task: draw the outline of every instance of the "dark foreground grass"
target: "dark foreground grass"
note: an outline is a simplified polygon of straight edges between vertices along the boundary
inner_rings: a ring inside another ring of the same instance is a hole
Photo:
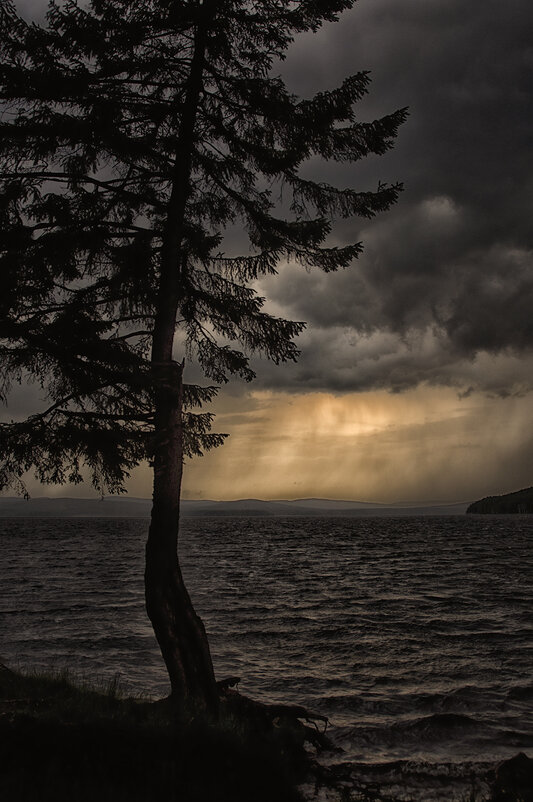
[[[2,669],[0,673],[0,799],[4,802],[127,802],[150,802],[154,800],[178,800],[182,802],[252,802],[302,802],[297,787],[306,772],[306,755],[301,734],[293,728],[280,726],[264,730],[223,708],[220,721],[214,726],[195,718],[176,724],[167,704],[120,698],[114,686],[98,690],[72,683],[67,676],[33,676]]]

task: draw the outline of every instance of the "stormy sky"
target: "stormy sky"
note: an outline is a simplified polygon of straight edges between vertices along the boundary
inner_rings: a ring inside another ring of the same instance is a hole
[[[322,496],[382,501],[465,500],[533,485],[533,418],[531,403],[533,357],[532,172],[531,168],[533,19],[525,0],[466,2],[458,0],[360,0],[337,23],[297,39],[280,69],[291,89],[304,96],[338,85],[347,74],[370,69],[372,81],[368,97],[358,105],[360,118],[370,119],[408,105],[410,117],[400,131],[394,151],[350,166],[310,162],[303,170],[308,177],[358,189],[374,189],[379,181],[402,181],[405,188],[396,207],[370,221],[343,221],[334,228],[332,243],[364,242],[364,254],[349,268],[332,276],[281,264],[278,276],[263,281],[260,287],[272,311],[309,324],[299,340],[299,363],[275,367],[259,360],[254,385],[235,383],[223,391],[215,406],[218,429],[232,434],[225,447],[187,466],[185,495],[218,498]],[[134,495],[150,495],[149,471],[140,467],[129,486]],[[20,0],[18,7],[27,15],[39,15],[46,4],[40,0]]]

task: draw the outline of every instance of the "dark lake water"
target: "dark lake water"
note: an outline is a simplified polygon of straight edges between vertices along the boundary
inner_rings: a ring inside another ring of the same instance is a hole
[[[180,546],[183,569],[194,602],[207,626],[217,676],[240,675],[242,692],[260,699],[302,704],[331,718],[333,737],[344,753],[324,756],[323,760],[350,762],[359,779],[379,783],[383,792],[401,799],[438,800],[465,799],[474,785],[483,799],[485,772],[497,761],[525,750],[533,758],[533,517],[456,516],[448,518],[248,518],[185,519]],[[169,692],[163,667],[143,606],[143,550],[148,521],[144,519],[0,519],[0,659],[9,665],[38,669],[69,667],[90,679],[107,679],[118,673],[127,691],[159,695]]]

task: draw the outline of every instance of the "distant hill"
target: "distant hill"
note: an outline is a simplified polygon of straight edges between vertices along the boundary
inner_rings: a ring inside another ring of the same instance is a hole
[[[489,496],[473,503],[467,509],[467,513],[472,514],[533,514],[533,486],[522,490],[511,493],[498,496]]]
[[[233,501],[195,500],[182,500],[181,509],[184,517],[213,516],[259,517],[282,516],[330,517],[375,516],[398,517],[428,515],[448,515],[465,514],[467,503],[400,506],[375,503],[312,498],[306,499],[266,501],[258,499],[245,499]],[[15,517],[50,518],[94,517],[115,518],[146,518],[150,517],[151,499],[112,496],[99,499],[58,498],[38,497],[27,500],[16,497],[0,497],[0,518]]]

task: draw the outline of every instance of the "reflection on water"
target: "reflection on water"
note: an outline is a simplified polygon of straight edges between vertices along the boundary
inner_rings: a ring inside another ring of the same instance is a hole
[[[218,676],[241,675],[241,691],[267,700],[299,702],[332,718],[336,742],[345,750],[342,758],[366,765],[360,771],[377,772],[392,790],[398,769],[386,769],[400,760],[403,780],[430,782],[428,776],[445,770],[447,777],[467,777],[471,769],[533,747],[533,679],[531,674],[533,577],[533,519],[522,516],[502,518],[303,519],[186,519],[180,543],[184,573],[197,608],[205,620]],[[5,519],[0,522],[2,661],[36,668],[66,665],[89,676],[110,677],[117,672],[133,692],[164,694],[168,689],[158,650],[144,612],[142,578],[146,520],[86,519]]]

